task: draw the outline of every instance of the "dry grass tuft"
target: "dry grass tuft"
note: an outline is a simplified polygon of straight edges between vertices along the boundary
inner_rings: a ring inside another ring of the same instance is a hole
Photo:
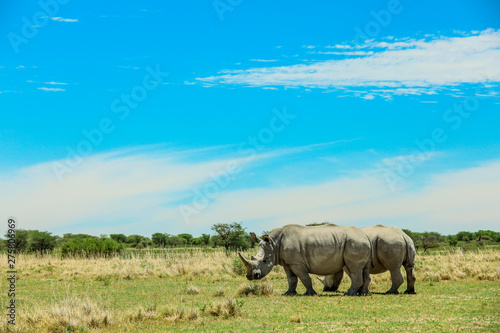
[[[300,317],[296,316],[291,316],[290,318],[290,322],[297,323],[301,323],[302,321]]]
[[[69,297],[55,303],[53,306],[48,309],[37,308],[26,314],[20,324],[20,327],[29,327],[33,329],[44,329],[53,332],[63,332],[84,331],[88,329],[98,329],[111,326],[113,322],[111,313],[95,302],[88,297],[83,299],[75,297]]]
[[[174,307],[170,307],[168,308],[162,312],[162,317],[166,318],[168,322],[175,322],[180,321],[185,318],[185,313],[184,311]]]
[[[214,294],[215,297],[220,297],[225,296],[226,293],[224,288],[223,287],[219,287]]]
[[[189,286],[186,291],[187,294],[190,295],[195,295],[200,293],[200,289],[198,287],[194,286]]]
[[[274,294],[274,289],[272,285],[260,284],[241,284],[236,293],[239,296],[257,295],[260,296],[270,296]]]
[[[214,303],[207,309],[208,313],[212,315],[213,316],[227,318],[236,316],[237,313],[240,306],[240,304],[235,300],[231,298],[228,299],[223,301],[222,301]]]

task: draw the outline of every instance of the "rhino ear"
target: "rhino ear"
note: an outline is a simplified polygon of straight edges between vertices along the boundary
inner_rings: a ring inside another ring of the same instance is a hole
[[[257,243],[260,243],[261,239],[258,237],[257,237],[255,233],[251,232],[250,235],[253,241]]]
[[[266,236],[263,236],[263,240],[267,243],[270,243],[271,239],[268,235],[264,235]]]

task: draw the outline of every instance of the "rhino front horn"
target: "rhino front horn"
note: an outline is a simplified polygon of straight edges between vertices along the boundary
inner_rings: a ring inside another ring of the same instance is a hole
[[[248,260],[243,257],[239,251],[238,254],[241,260],[242,260],[246,267],[247,267],[251,266]]]

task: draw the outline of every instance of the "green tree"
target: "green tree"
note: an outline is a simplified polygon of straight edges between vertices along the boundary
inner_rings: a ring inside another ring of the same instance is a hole
[[[153,245],[161,247],[165,247],[167,243],[168,234],[162,233],[154,233],[151,238],[152,240]]]
[[[450,246],[457,246],[458,242],[457,236],[455,235],[449,235],[446,237],[448,242]]]
[[[137,245],[138,244],[144,240],[146,240],[146,237],[139,235],[131,235],[127,237],[126,242],[126,243],[130,244],[131,247],[136,247]]]
[[[458,241],[462,241],[467,242],[473,240],[477,239],[476,238],[475,234],[471,232],[466,231],[462,231],[458,233],[457,232],[456,236],[458,240]]]
[[[23,252],[27,250],[28,244],[28,240],[29,230],[19,229],[15,231],[15,238],[11,238],[16,240],[15,241],[16,252]],[[4,240],[5,247],[9,247],[9,239],[11,239],[10,235],[6,232],[5,237],[8,239]]]
[[[42,254],[48,251],[52,251],[55,247],[57,243],[57,236],[53,236],[50,232],[43,232],[36,230],[30,230],[28,238],[28,251],[35,252]]]
[[[242,223],[234,222],[235,223],[227,224],[223,223],[215,224],[210,228],[217,233],[219,243],[224,247],[226,251],[226,255],[229,255],[229,248],[233,247],[237,247],[238,242],[241,242],[240,238],[244,235],[244,228],[242,227]]]
[[[193,240],[193,236],[191,234],[185,233],[181,233],[183,234],[178,234],[177,236],[186,240],[185,244],[191,244]]]
[[[210,236],[211,238],[210,234],[205,234],[203,233],[201,237],[204,245],[209,245],[210,241]]]
[[[425,253],[427,249],[439,247],[439,243],[444,241],[444,237],[439,233],[435,232],[425,232],[421,234],[420,239],[421,244],[424,249],[424,253]]]
[[[127,240],[127,236],[123,234],[110,234],[110,238],[120,243],[126,243]]]

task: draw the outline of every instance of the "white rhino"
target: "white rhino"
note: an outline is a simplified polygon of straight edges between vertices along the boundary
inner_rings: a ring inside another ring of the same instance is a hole
[[[388,227],[379,224],[374,226],[360,228],[368,237],[371,241],[374,254],[374,259],[372,265],[370,265],[370,274],[377,274],[389,271],[391,275],[392,286],[385,294],[398,294],[398,289],[404,281],[400,269],[402,265],[405,267],[407,278],[407,289],[404,294],[416,294],[414,287],[416,279],[414,272],[414,268],[415,248],[412,239],[399,228],[395,227]],[[342,280],[343,276],[343,272],[341,271],[332,275],[328,275],[323,278],[318,278],[325,286],[323,291],[336,291]]]
[[[368,287],[370,280],[368,267],[372,259],[372,254],[370,241],[360,228],[333,225],[309,226],[291,224],[272,230],[261,239],[251,232],[252,239],[258,243],[257,255],[248,260],[238,253],[246,268],[246,276],[249,280],[260,279],[266,276],[276,264],[284,267],[289,286],[284,295],[296,295],[297,276],[307,289],[305,295],[316,295],[309,274],[327,275],[339,273],[344,269],[351,279],[351,286],[345,295],[354,295],[358,293],[365,295],[369,294]]]

